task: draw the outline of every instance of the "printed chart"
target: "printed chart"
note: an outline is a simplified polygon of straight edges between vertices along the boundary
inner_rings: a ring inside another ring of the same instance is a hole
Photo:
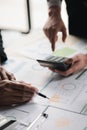
[[[31,129],[26,129],[29,130],[46,130],[44,129],[49,130],[87,130],[87,118],[86,116],[75,113],[69,112],[70,111],[65,111],[60,109],[52,108],[49,107],[45,112],[47,115],[48,113],[48,117],[43,120],[43,118],[41,118],[36,122]]]

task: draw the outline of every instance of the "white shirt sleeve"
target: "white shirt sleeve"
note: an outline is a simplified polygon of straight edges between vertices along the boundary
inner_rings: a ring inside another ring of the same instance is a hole
[[[48,6],[49,7],[57,5],[57,6],[61,6],[62,0],[47,0]]]

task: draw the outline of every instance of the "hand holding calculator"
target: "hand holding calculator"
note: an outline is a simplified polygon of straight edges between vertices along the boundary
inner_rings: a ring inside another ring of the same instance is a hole
[[[44,60],[38,60],[40,59],[37,60],[41,66],[45,67],[49,67],[53,69],[57,69],[61,71],[65,71],[69,69],[71,66],[71,64],[68,64],[64,61],[67,61],[69,59],[65,57],[51,56],[49,57],[48,57]]]

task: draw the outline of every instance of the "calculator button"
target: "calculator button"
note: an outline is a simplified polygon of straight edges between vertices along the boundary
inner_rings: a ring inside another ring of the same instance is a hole
[[[65,61],[65,58],[62,58],[58,61],[61,62]]]
[[[47,60],[52,61],[57,61],[61,59],[62,58],[53,56],[49,59]]]
[[[53,59],[55,57],[53,56],[45,58],[49,61]]]

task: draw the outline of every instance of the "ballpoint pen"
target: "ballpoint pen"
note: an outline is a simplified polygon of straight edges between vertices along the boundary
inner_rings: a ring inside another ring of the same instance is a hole
[[[41,96],[41,97],[49,99],[47,96],[43,94],[38,92],[37,95]]]

